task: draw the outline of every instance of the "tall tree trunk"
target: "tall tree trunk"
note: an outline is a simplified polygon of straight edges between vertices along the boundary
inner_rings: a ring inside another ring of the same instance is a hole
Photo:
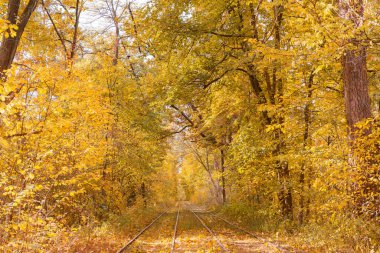
[[[307,83],[307,102],[304,111],[304,125],[303,144],[303,148],[305,151],[308,144],[309,144],[310,134],[311,112],[310,108],[311,106],[312,89],[313,83],[314,73],[310,73],[309,79]],[[299,179],[300,187],[300,199],[299,203],[300,207],[300,211],[298,216],[298,220],[300,224],[303,224],[305,219],[305,179],[307,168],[307,166],[306,161],[303,161],[301,166],[301,170]],[[308,199],[306,205],[311,200],[309,199]],[[308,210],[308,206],[306,206],[306,210]]]
[[[146,186],[144,182],[141,183],[141,189],[140,187],[141,191],[141,195],[143,199],[144,207],[147,207],[147,191]]]
[[[283,216],[288,219],[293,219],[293,203],[292,188],[290,182],[290,176],[289,163],[286,161],[282,161],[278,160],[275,165],[276,167],[278,179],[280,186],[280,190],[278,194],[281,208]],[[283,17],[283,12],[284,8],[281,4],[274,7],[274,35],[275,49],[280,50],[281,48],[281,33]],[[277,73],[277,69],[279,69],[278,63],[274,62],[272,77],[272,82],[271,89],[273,93],[277,88],[278,96],[278,104],[283,108],[283,99],[284,91],[283,82],[282,78],[278,78]],[[275,152],[274,150],[274,155],[280,155],[284,154],[285,145],[284,135],[281,129],[277,129],[275,132],[274,137],[277,142]],[[280,125],[284,125],[285,119],[282,115],[276,115],[277,120],[276,118],[275,122]]]
[[[72,64],[78,45],[78,39],[79,25],[79,21],[81,13],[81,7],[80,0],[76,0],[75,11],[75,19],[73,35],[71,46],[71,48],[69,58],[70,64]]]
[[[355,124],[364,119],[371,117],[370,98],[368,88],[368,81],[366,63],[366,48],[354,42],[354,45],[358,47],[353,50],[345,50],[342,60],[343,74],[345,103],[346,115],[350,133],[351,140],[355,139],[354,133],[355,129]]]
[[[363,34],[359,29],[363,26],[364,18],[364,5],[363,0],[357,0],[347,1],[339,0],[338,3],[340,17],[347,20],[351,21],[355,30],[360,31],[349,40],[348,40],[350,47],[344,51],[342,58],[342,62],[346,116],[349,129],[349,137],[352,147],[352,153],[353,160],[356,165],[357,178],[353,190],[355,205],[359,214],[367,214],[373,217],[379,216],[379,206],[380,200],[378,196],[380,186],[378,180],[380,172],[378,164],[373,158],[380,152],[380,148],[375,145],[369,145],[367,151],[364,144],[373,141],[369,135],[373,130],[376,130],[376,122],[373,122],[367,129],[356,132],[356,123],[372,117],[369,92],[369,83],[367,73],[367,62],[366,45],[360,41]],[[367,136],[371,139],[366,140]],[[360,138],[359,142],[356,141]]]
[[[10,37],[5,37],[5,35],[3,35],[2,43],[0,49],[0,72],[3,73],[3,71],[9,68],[13,60],[15,53],[15,48],[16,48],[19,41],[19,39],[17,39],[17,36],[13,38],[9,36]],[[11,24],[16,24],[17,19],[20,5],[20,0],[10,0],[8,3],[8,9],[7,18]]]
[[[115,37],[114,48],[114,52],[113,65],[116,66],[118,62],[119,56],[120,40],[120,34],[119,25],[117,21],[115,21]]]
[[[221,158],[221,168],[222,176],[221,174],[222,186],[222,199],[224,205],[226,202],[226,193],[225,178],[225,174],[224,176],[225,170],[225,157],[224,150],[222,149],[220,150]]]
[[[278,98],[277,101],[278,105],[282,106],[283,100],[283,84],[282,79],[278,77],[277,69],[280,69],[277,62],[273,62],[272,77],[270,76],[267,68],[264,72],[264,77],[267,84],[268,100],[265,94],[256,75],[254,65],[251,63],[247,64],[247,71],[242,70],[248,74],[251,87],[258,100],[258,104],[276,104],[275,97],[277,91]],[[292,190],[290,184],[290,176],[289,165],[287,161],[277,160],[274,165],[277,173],[277,177],[280,188],[278,195],[281,211],[285,218],[293,218],[293,203]],[[275,49],[280,50],[281,48],[281,33],[284,7],[282,5],[278,5],[273,8],[274,18],[274,45]],[[282,131],[279,129],[274,132],[273,138],[276,143],[276,145],[272,153],[274,157],[284,154],[285,144]],[[269,116],[268,112],[264,110],[261,115],[264,122],[264,126],[272,124],[272,123],[283,124],[285,119],[282,115]],[[252,28],[255,32],[255,15],[251,5],[250,17]],[[246,43],[242,43],[243,51],[247,52],[249,48]],[[243,23],[242,17],[239,23]]]
[[[366,46],[361,44],[359,40],[354,37],[349,41],[353,48],[345,50],[342,59],[345,104],[346,116],[349,128],[349,136],[351,140],[355,139],[354,133],[355,129],[355,124],[364,119],[371,117],[370,98],[368,88],[368,81],[366,64],[367,64]],[[363,25],[364,11],[364,7],[363,0],[346,1],[338,0],[339,13],[341,18],[349,20],[352,22],[355,29],[359,28]]]
[[[7,18],[11,24],[15,24],[19,27],[14,37],[7,37],[3,36],[3,37],[0,49],[0,75],[3,79],[5,77],[3,72],[11,67],[20,41],[23,33],[28,22],[31,16],[37,5],[38,0],[30,0],[21,15],[17,24],[17,19],[19,11],[20,5],[20,0],[9,0],[8,5],[8,9]]]
[[[280,189],[278,195],[281,211],[284,217],[288,219],[292,219],[293,217],[293,203],[292,190],[289,183],[290,177],[289,166],[287,162],[278,161],[277,160],[276,165],[278,180],[280,184]]]

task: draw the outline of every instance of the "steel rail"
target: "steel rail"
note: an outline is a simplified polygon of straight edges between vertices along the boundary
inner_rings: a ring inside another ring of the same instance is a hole
[[[158,221],[159,218],[166,213],[168,212],[166,211],[162,213],[157,217],[148,225],[144,228],[134,237],[123,247],[117,251],[117,253],[121,253],[125,250],[135,241],[147,230],[157,221]]]
[[[211,215],[223,221],[233,227],[239,230],[248,234],[253,237],[262,241],[278,249],[283,252],[288,253],[290,253],[291,252],[281,246],[270,241],[264,239],[260,237],[259,237],[251,232],[234,224],[223,218],[219,216],[212,214]]]
[[[175,244],[177,232],[178,223],[179,219],[180,209],[178,206],[178,209],[177,213],[176,222],[174,228],[174,233],[172,242],[171,251],[169,252],[173,253],[175,248]]]
[[[224,247],[224,246],[213,231],[209,228],[199,216],[192,210],[191,211],[196,217],[200,222],[206,229],[214,238],[224,252],[230,252],[229,250]]]

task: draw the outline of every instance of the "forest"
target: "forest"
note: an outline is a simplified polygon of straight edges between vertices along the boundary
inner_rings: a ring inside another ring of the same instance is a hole
[[[0,0],[0,252],[116,252],[161,212],[168,210],[158,227],[153,227],[132,252],[175,252],[159,245],[170,245],[174,226],[178,229],[177,252],[247,252],[380,252],[380,2],[376,0]],[[222,225],[212,221],[214,216],[229,220],[265,239],[243,250],[223,233]],[[192,227],[197,221],[220,231],[214,234],[215,243],[200,250],[197,241],[209,235]],[[266,249],[271,245],[283,245],[274,249]],[[175,231],[172,249],[177,241]],[[194,243],[186,249],[186,243]]]

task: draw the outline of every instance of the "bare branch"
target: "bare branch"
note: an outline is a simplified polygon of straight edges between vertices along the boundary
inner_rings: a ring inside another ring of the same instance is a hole
[[[11,135],[8,135],[4,137],[7,139],[8,139],[16,137],[20,137],[30,135],[38,134],[42,133],[42,130],[36,130],[38,131],[34,131],[27,133],[19,133]]]
[[[170,107],[174,109],[180,113],[191,125],[192,126],[194,126],[194,122],[191,120],[189,116],[177,107],[174,105],[170,105]]]
[[[67,48],[65,44],[66,39],[64,37],[58,29],[53,19],[46,6],[45,5],[44,1],[42,0],[42,4],[43,8],[48,16],[49,19],[52,24],[53,28],[59,39],[64,50],[66,56],[68,56],[68,53]]]

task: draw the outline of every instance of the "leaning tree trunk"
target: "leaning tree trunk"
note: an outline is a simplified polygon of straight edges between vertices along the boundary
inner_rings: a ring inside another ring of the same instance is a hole
[[[20,0],[9,0],[8,5],[7,18],[11,24],[16,24],[18,27],[15,37],[7,36],[9,37],[3,36],[3,37],[0,49],[0,74],[3,78],[4,76],[3,72],[11,67],[20,41],[23,33],[28,22],[31,16],[37,5],[38,0],[30,0],[19,18],[19,22],[16,21],[18,16],[20,5]]]

